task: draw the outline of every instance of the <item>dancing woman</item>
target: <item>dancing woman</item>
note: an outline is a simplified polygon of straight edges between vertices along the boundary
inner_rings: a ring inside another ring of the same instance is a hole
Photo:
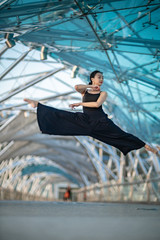
[[[70,104],[69,106],[73,109],[79,106],[83,106],[83,112],[73,112],[62,110],[52,107],[44,105],[37,101],[25,98],[24,101],[28,102],[33,108],[37,108],[37,119],[39,127],[42,133],[46,134],[76,136],[80,135],[85,136],[90,136],[112,146],[116,147],[118,149],[125,155],[132,150],[139,149],[143,147],[147,150],[157,154],[158,150],[151,147],[137,137],[131,134],[124,131],[113,122],[103,110],[102,107],[103,102],[107,99],[107,93],[104,91],[99,91],[103,83],[103,73],[99,71],[95,71],[90,74],[90,80],[89,85],[82,85],[84,84],[75,85],[75,90],[82,94],[82,102]]]

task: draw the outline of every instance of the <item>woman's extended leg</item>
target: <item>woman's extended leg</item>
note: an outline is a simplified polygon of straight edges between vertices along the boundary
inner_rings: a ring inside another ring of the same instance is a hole
[[[87,116],[85,114],[78,112],[77,113],[64,110],[55,108],[53,107],[42,104],[40,102],[26,98],[23,100],[27,102],[33,107],[37,107],[37,119],[39,127],[42,133],[47,134],[55,135],[72,136],[82,135],[83,136],[88,136],[90,132],[90,124],[89,124]]]
[[[117,148],[125,155],[132,150],[134,150],[139,149],[143,147],[147,150],[152,152],[156,154],[158,153],[158,150],[150,146],[140,139],[134,135],[124,131],[119,127],[110,119],[106,118],[107,119],[103,118],[99,120],[95,126],[92,131],[91,136],[101,141]]]
[[[38,105],[38,101],[33,100],[26,98],[24,98],[24,101],[28,102],[33,108],[36,108]]]

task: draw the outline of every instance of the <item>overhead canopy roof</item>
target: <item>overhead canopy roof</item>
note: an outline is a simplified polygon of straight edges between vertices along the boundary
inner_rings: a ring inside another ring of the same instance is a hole
[[[75,102],[80,100],[80,96],[75,93],[74,85],[82,82],[88,84],[90,72],[96,70],[102,71],[104,76],[103,90],[108,91],[108,96],[107,100],[104,104],[104,109],[112,118],[115,122],[125,130],[136,135],[146,142],[160,144],[160,110],[159,106],[160,92],[160,71],[159,67],[160,49],[160,32],[159,28],[160,12],[160,4],[158,0],[152,1],[115,1],[102,0],[98,1],[91,0],[89,1],[56,1],[6,0],[0,2],[0,41],[1,69],[0,81],[1,79],[0,95],[1,125],[19,110],[25,110],[30,111],[23,102],[23,97],[26,96],[43,100],[47,103],[64,109],[68,109],[68,103]],[[70,75],[73,66],[77,66],[75,73],[77,79],[71,79]],[[43,56],[48,56],[48,60],[40,61],[40,53],[37,51],[43,51]]]

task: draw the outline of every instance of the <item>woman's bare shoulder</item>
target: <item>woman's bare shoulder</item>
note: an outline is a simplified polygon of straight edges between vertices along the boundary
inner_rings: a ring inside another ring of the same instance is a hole
[[[108,95],[106,91],[101,91],[100,94],[107,95]]]

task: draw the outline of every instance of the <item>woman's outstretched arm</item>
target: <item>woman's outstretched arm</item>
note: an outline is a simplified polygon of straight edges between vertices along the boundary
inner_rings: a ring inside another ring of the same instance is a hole
[[[76,91],[82,94],[85,93],[85,92],[87,88],[92,88],[90,89],[99,91],[100,89],[101,88],[97,85],[91,85],[77,84],[79,85],[75,85],[75,87],[74,87]]]

